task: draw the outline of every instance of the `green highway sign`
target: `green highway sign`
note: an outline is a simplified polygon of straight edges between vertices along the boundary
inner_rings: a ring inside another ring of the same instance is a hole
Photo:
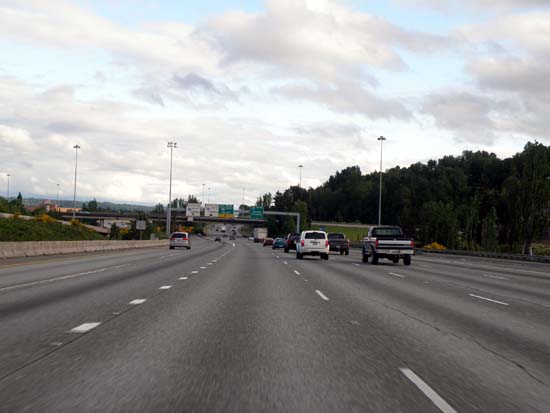
[[[250,218],[253,219],[263,219],[264,215],[264,208],[262,207],[256,206],[252,206],[250,210]]]
[[[234,207],[235,206],[231,205],[220,204],[219,206],[218,204],[218,217],[223,218],[233,218],[234,216]]]

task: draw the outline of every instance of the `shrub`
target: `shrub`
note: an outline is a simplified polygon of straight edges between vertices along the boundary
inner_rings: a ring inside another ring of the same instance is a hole
[[[431,244],[428,244],[424,246],[425,249],[442,250],[446,250],[447,248],[443,245],[440,244],[436,242],[432,242]]]

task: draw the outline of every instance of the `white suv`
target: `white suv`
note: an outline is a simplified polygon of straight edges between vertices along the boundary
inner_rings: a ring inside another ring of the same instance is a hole
[[[329,245],[327,233],[323,231],[304,231],[300,234],[300,238],[296,244],[296,255],[297,259],[303,259],[304,255],[320,256],[321,259],[328,260],[329,256]]]
[[[173,249],[177,247],[183,247],[187,249],[191,249],[191,243],[189,238],[189,234],[186,232],[175,232],[170,235],[169,249]]]

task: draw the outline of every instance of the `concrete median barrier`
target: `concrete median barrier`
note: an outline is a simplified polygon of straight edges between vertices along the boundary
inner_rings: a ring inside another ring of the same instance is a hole
[[[108,241],[99,240],[97,241],[50,241],[16,242],[0,242],[0,259],[28,257],[49,255],[53,255],[94,252],[156,247],[168,247],[168,240],[164,240],[152,241],[148,240],[144,241]]]

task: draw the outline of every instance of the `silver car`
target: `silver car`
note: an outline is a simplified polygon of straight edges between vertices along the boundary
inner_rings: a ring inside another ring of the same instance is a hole
[[[191,249],[191,243],[188,232],[175,232],[171,234],[170,238],[169,249],[173,249],[177,247],[183,247],[187,249]]]

